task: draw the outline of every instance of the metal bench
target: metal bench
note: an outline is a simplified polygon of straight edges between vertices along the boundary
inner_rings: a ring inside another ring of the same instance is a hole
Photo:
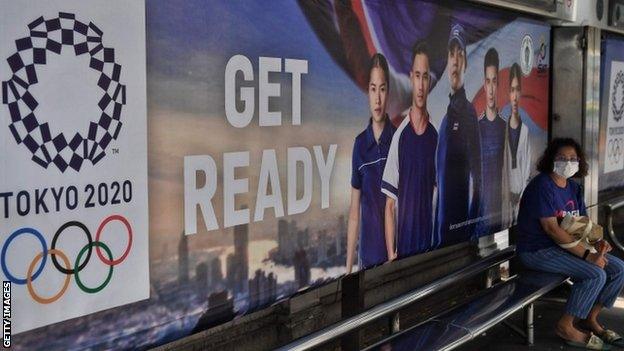
[[[534,341],[533,334],[533,302],[540,297],[562,284],[568,278],[561,275],[531,271],[525,271],[521,275],[516,276],[505,282],[485,290],[469,303],[457,307],[441,315],[426,322],[408,329],[372,346],[366,350],[382,350],[386,349],[399,350],[451,350],[476,337],[498,323],[503,322],[514,313],[524,308],[525,314],[525,331],[509,323],[505,324],[527,339],[527,344],[532,345]]]
[[[494,325],[504,320],[519,309],[526,308],[527,322],[526,333],[515,327],[514,330],[526,336],[529,343],[533,343],[532,324],[533,309],[532,302],[552,290],[565,281],[567,277],[536,272],[526,272],[519,276],[514,277],[508,281],[483,291],[468,303],[457,307],[423,323],[394,335],[373,346],[378,348],[388,344],[393,345],[415,345],[404,349],[451,349],[473,338]],[[439,292],[457,282],[473,277],[514,257],[516,248],[512,246],[492,254],[478,261],[415,290],[371,308],[364,312],[336,323],[284,346],[277,350],[308,350],[322,345],[356,330],[373,321],[396,312],[426,297]]]
[[[503,322],[514,313],[525,308],[525,330],[507,323],[510,328],[527,338],[527,344],[533,344],[533,302],[567,280],[566,276],[530,271],[526,271],[521,274],[513,277],[507,281],[482,291],[469,302],[451,309],[436,317],[393,335],[368,348],[367,350],[386,349],[388,345],[394,350],[450,350],[474,338],[498,323]],[[307,350],[317,347],[360,328],[368,323],[396,312],[461,280],[467,279],[513,258],[515,254],[515,247],[511,247],[494,253],[478,261],[413,291],[378,305],[364,312],[334,324],[284,346],[278,350]]]

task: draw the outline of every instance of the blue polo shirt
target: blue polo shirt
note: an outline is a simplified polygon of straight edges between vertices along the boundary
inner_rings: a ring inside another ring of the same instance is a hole
[[[432,124],[428,123],[423,135],[417,135],[412,126],[408,113],[394,135],[392,141],[382,181],[382,191],[389,197],[395,199],[397,206],[397,239],[396,244],[398,257],[403,257],[430,250],[434,246],[432,242],[433,226],[433,197],[436,177],[435,154],[438,138],[437,132]]]
[[[481,142],[477,116],[472,103],[467,100],[463,86],[451,96],[447,112],[442,121],[439,130],[440,135],[436,158],[438,186],[438,207],[435,233],[437,237],[441,238],[444,245],[453,244],[476,237],[475,223],[477,223],[481,214],[480,202],[481,192]]]
[[[517,248],[518,252],[531,252],[551,247],[557,245],[555,241],[547,234],[541,225],[540,218],[556,217],[560,219],[569,213],[576,216],[586,216],[587,213],[580,185],[569,178],[565,188],[560,188],[552,179],[549,174],[541,173],[531,180],[525,189],[521,198],[518,216],[518,229]]]
[[[483,185],[482,200],[482,213],[484,217],[479,226],[479,235],[487,235],[495,233],[501,230],[502,218],[502,176],[504,149],[505,134],[506,122],[497,114],[492,122],[486,117],[485,112],[480,116],[479,123],[481,142],[481,152]]]
[[[370,267],[387,261],[387,254],[384,231],[385,205],[385,196],[381,191],[381,180],[390,145],[395,129],[391,122],[387,119],[378,144],[374,137],[372,123],[369,123],[368,127],[356,137],[353,150],[352,161],[352,171],[351,184],[353,188],[360,190],[360,213],[359,262],[362,268]]]

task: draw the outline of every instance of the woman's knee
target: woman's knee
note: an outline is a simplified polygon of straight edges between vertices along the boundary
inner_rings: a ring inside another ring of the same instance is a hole
[[[592,266],[589,270],[587,279],[597,282],[595,283],[600,286],[606,285],[605,284],[607,280],[607,274],[605,270],[597,266]]]
[[[605,284],[607,280],[607,274],[605,270],[599,268],[599,278],[600,284],[601,286],[605,285]]]
[[[608,263],[605,269],[607,275],[610,280],[617,280],[624,281],[624,261],[614,256],[610,255],[607,257]]]

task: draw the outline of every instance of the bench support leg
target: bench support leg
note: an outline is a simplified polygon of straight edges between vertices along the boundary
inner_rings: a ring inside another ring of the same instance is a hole
[[[391,335],[396,333],[400,331],[400,317],[399,312],[395,313],[390,316],[390,333]]]
[[[525,307],[525,319],[526,333],[527,345],[532,346],[534,343],[534,307],[533,302]]]

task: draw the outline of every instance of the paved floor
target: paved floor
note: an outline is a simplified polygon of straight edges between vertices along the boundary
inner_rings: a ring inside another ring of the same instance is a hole
[[[556,350],[580,350],[582,349],[570,347],[563,343],[554,333],[552,329],[562,312],[564,305],[560,302],[550,301],[538,301],[535,305],[534,319],[535,333],[535,345],[530,347],[525,344],[525,340],[509,328],[502,324],[496,326],[472,341],[458,349],[462,351],[497,351],[502,350],[506,351],[527,350],[537,351]],[[613,329],[621,334],[624,334],[624,294],[622,294],[612,309],[604,311],[600,320],[602,324]],[[522,326],[522,313],[517,313],[508,320],[518,326]]]

